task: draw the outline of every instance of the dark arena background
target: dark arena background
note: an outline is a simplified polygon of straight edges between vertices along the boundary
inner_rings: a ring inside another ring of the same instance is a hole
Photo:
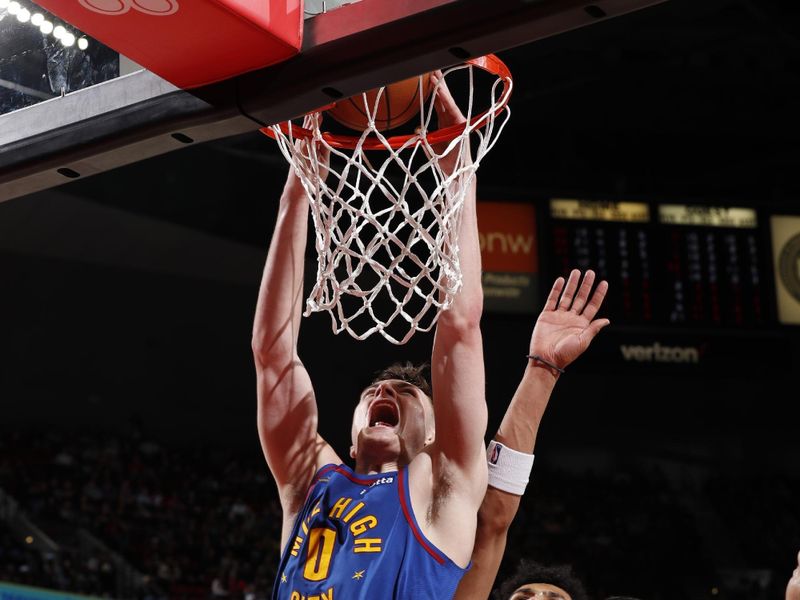
[[[540,430],[532,479],[513,527],[498,583],[510,574],[521,557],[572,566],[595,598],[626,596],[643,599],[782,599],[800,545],[800,5],[778,0],[672,0],[498,53],[514,75],[511,122],[478,174],[485,289],[484,338],[491,439],[522,374],[531,331],[552,280],[574,268],[593,268],[611,284],[604,313],[612,323],[559,381]],[[257,438],[251,328],[258,286],[287,165],[272,141],[255,131],[199,143],[102,172],[0,202],[0,598],[61,598],[80,594],[115,598],[268,599],[279,559],[280,508]],[[0,2],[0,137],[15,125],[11,117],[49,98],[125,74],[126,60],[93,39],[84,55],[30,39],[29,24],[16,20]],[[351,408],[374,372],[395,360],[428,361],[432,335],[419,334],[405,347],[332,335],[328,316],[304,318],[299,351],[316,387],[322,435],[341,451],[349,446]],[[313,277],[316,259],[309,243],[306,270]],[[0,145],[7,162],[19,148]]]

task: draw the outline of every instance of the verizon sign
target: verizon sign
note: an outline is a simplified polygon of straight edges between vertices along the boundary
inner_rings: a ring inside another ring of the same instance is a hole
[[[674,330],[624,327],[615,326],[612,317],[612,325],[593,342],[584,360],[576,362],[575,368],[604,373],[625,372],[681,375],[690,374],[716,375],[727,377],[739,373],[742,364],[747,364],[749,377],[766,377],[787,372],[791,367],[792,352],[789,338],[784,332],[749,330],[729,331],[720,329]]]
[[[657,341],[650,345],[639,345],[623,344],[618,347],[625,362],[654,363],[693,364],[699,364],[701,357],[701,348],[694,346],[673,346],[663,345]]]

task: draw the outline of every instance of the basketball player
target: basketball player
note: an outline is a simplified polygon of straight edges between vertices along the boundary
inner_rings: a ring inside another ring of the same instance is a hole
[[[570,567],[566,566],[560,566],[548,567],[532,561],[522,560],[519,565],[515,574],[502,584],[498,592],[500,600],[588,600],[587,594],[581,581],[575,577]]]
[[[601,281],[592,293],[596,273],[588,269],[581,281],[581,272],[573,269],[566,283],[563,277],[555,281],[532,333],[526,370],[487,453],[489,462],[489,484],[478,515],[478,527],[472,559],[472,567],[459,585],[456,600],[485,600],[491,592],[505,549],[508,530],[517,512],[533,463],[533,452],[539,426],[554,387],[563,370],[583,353],[600,330],[609,324],[608,319],[595,319],[608,290],[607,281]],[[538,583],[529,579],[526,583]]]
[[[344,466],[339,456],[318,433],[315,391],[297,352],[309,202],[297,177],[290,171],[280,202],[279,212],[265,267],[254,321],[253,344],[258,386],[258,427],[262,447],[278,488],[283,513],[282,542],[283,553],[273,593],[274,600],[451,599],[470,559],[476,531],[477,512],[485,493],[487,477],[484,437],[487,419],[480,319],[482,311],[481,269],[473,183],[465,201],[459,232],[459,253],[464,283],[450,310],[442,312],[437,324],[431,360],[433,399],[417,386],[397,378],[378,381],[362,391],[353,415],[351,456],[356,468]],[[442,128],[465,120],[442,81],[435,107]],[[452,172],[456,157],[450,156],[443,168]],[[433,75],[435,84],[442,74]]]

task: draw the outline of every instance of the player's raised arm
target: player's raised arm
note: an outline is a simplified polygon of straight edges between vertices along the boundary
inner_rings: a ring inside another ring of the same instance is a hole
[[[452,533],[455,529],[474,526],[476,512],[485,491],[486,475],[484,440],[487,418],[482,340],[480,322],[483,306],[483,296],[481,284],[481,262],[477,224],[475,182],[474,177],[464,201],[458,235],[459,257],[464,285],[456,295],[450,309],[442,312],[437,323],[431,364],[436,432],[436,441],[432,452],[434,480],[434,495],[441,494],[437,478],[448,481],[448,502],[453,502],[454,511],[443,511],[441,525]],[[464,121],[463,116],[442,82],[435,106],[441,127]],[[455,156],[447,156],[442,162],[443,172],[450,173],[455,166]],[[471,545],[472,539],[460,546],[462,552]]]
[[[326,462],[340,462],[336,455],[317,433],[317,409],[313,388],[307,372],[297,354],[297,342],[302,312],[304,257],[307,237],[308,199],[296,174],[290,170],[280,201],[278,216],[271,242],[260,288],[253,328],[252,346],[257,374],[258,403],[257,408],[258,429],[262,447],[271,471],[277,483],[284,512],[284,525],[301,506],[309,483],[316,469]]]
[[[431,365],[436,424],[438,449],[447,457],[448,461],[466,473],[477,475],[475,479],[470,478],[480,499],[485,478],[484,455],[484,438],[487,421],[483,352],[480,325],[483,303],[481,283],[481,265],[475,204],[475,180],[465,198],[459,235],[459,255],[464,285],[455,297],[451,308],[440,315],[436,329]]]
[[[473,567],[460,582],[455,600],[483,600],[489,596],[505,550],[508,530],[518,510],[530,467],[539,427],[561,369],[573,362],[585,351],[598,332],[610,322],[606,319],[594,319],[609,288],[605,281],[600,282],[592,294],[595,275],[591,270],[586,272],[581,283],[579,271],[573,270],[566,284],[563,278],[558,278],[552,288],[544,308],[537,321],[530,342],[529,355],[539,357],[529,360],[522,378],[489,450],[489,485],[479,511],[476,538],[472,557]]]

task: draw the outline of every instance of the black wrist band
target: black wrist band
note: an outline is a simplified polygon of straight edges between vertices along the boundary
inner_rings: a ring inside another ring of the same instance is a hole
[[[560,374],[564,374],[565,370],[548,361],[544,359],[538,355],[525,355],[529,360],[533,360],[542,364],[556,371]]]

